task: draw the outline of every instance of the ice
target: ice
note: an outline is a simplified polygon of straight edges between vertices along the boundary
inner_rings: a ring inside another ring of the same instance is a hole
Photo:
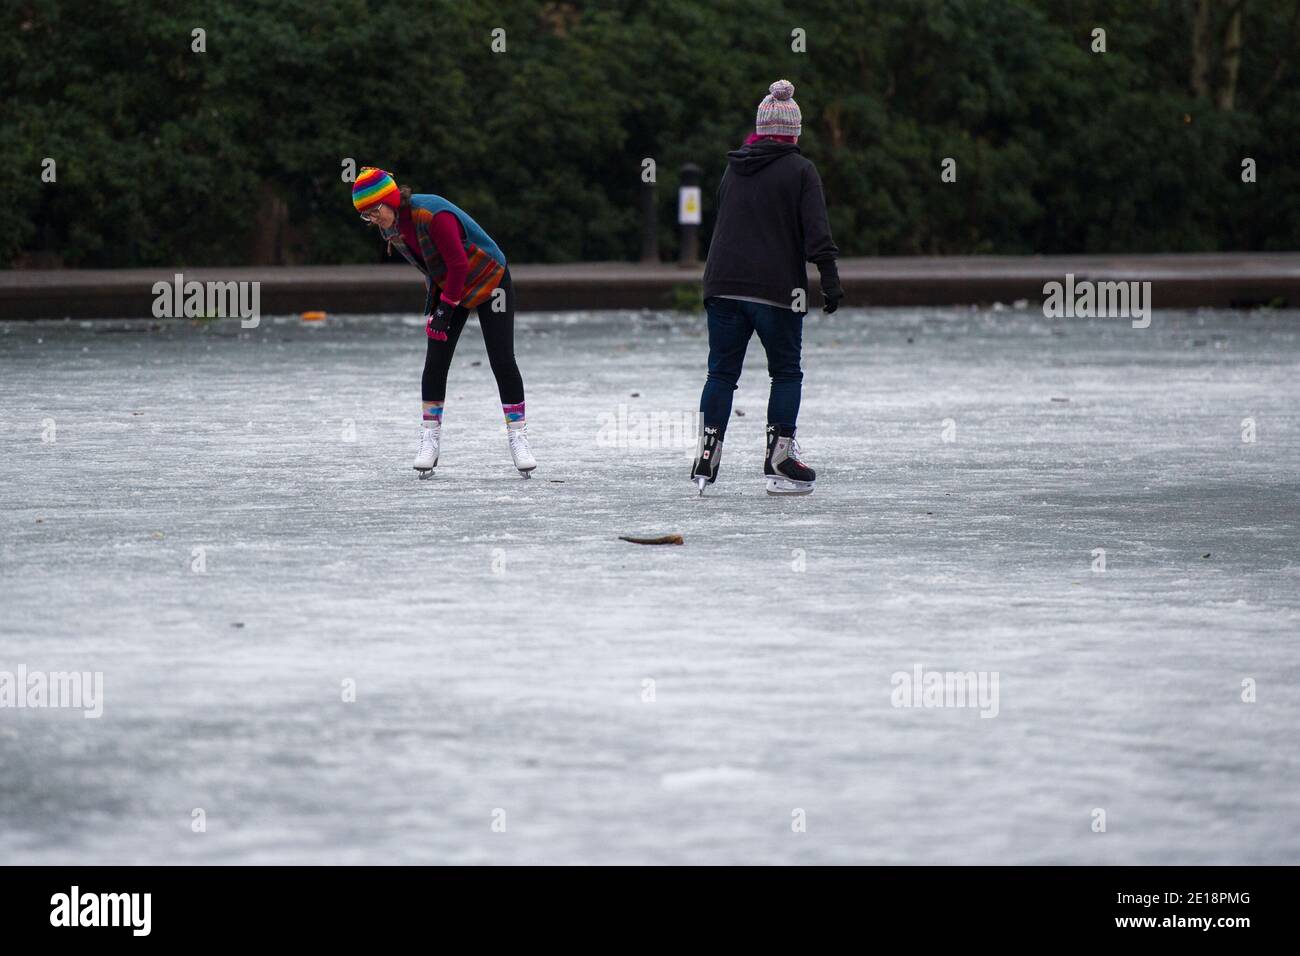
[[[767,379],[754,342],[716,484],[701,500],[690,480],[686,429],[703,380],[703,316],[642,312],[522,315],[517,338],[537,473],[524,482],[513,468],[477,324],[466,330],[453,370],[437,476],[420,482],[413,470],[425,336],[409,318],[264,319],[262,324],[0,323],[0,670],[103,672],[104,716],[90,720],[74,709],[0,708],[0,861],[19,863],[905,863],[1295,863],[1300,853],[1300,563],[1296,562],[1300,429],[1300,313],[1158,312],[1146,331],[1121,320],[1050,320],[1021,310],[847,310],[809,317],[800,443],[820,478],[811,498],[768,498],[760,475]],[[999,709],[894,707],[894,678],[923,670],[999,673]],[[636,546],[617,536],[682,533],[685,546]],[[652,420],[660,447],[635,447]],[[1257,703],[1242,702],[1245,679],[1256,681]]]

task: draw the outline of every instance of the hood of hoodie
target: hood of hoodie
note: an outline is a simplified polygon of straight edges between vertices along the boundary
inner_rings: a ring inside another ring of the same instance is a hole
[[[752,175],[765,168],[772,163],[790,154],[800,154],[798,144],[769,141],[759,141],[742,147],[727,154],[729,167],[736,175]]]

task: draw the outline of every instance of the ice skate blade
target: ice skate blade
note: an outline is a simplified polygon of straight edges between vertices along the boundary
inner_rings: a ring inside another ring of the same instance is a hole
[[[703,497],[705,488],[707,483],[707,479],[703,477],[696,477],[694,480],[698,488],[699,497]]]
[[[418,477],[422,480],[427,479],[433,476],[434,472],[434,468],[422,469],[417,468]]]
[[[798,481],[784,478],[775,478],[768,476],[766,480],[766,491],[769,496],[809,495],[813,492],[814,483]]]
[[[531,479],[531,474],[533,469],[518,469],[522,478],[525,479]]]

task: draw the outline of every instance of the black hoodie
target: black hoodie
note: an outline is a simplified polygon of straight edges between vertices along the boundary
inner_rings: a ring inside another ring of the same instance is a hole
[[[840,292],[835,261],[838,252],[831,235],[821,180],[813,163],[802,156],[796,144],[761,140],[728,153],[728,167],[719,186],[717,214],[704,275],[704,297],[734,295],[791,303],[797,288],[807,293],[806,262],[818,263],[824,291]]]

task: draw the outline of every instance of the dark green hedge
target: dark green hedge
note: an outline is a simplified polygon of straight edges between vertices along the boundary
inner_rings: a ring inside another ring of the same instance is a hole
[[[1300,98],[1294,0],[1253,0],[1245,6],[1234,108],[1190,91],[1193,19],[1200,0],[903,0],[803,3],[660,0],[639,3],[433,2],[426,0],[218,0],[202,3],[119,0],[6,2],[0,41],[0,158],[9,184],[0,201],[0,263],[100,266],[372,261],[377,243],[353,215],[340,173],[344,157],[390,169],[407,185],[444,194],[470,210],[516,261],[628,259],[640,249],[636,203],[643,157],[658,161],[664,254],[673,251],[676,171],[687,160],[704,166],[706,200],[771,80],[790,78],[805,118],[804,150],[822,169],[837,239],[845,255],[1285,249],[1300,246]],[[1241,182],[1241,160],[1249,155],[1258,163],[1258,183]],[[939,181],[943,157],[957,159],[957,183]],[[1105,27],[1108,53],[1090,52],[1090,33]],[[44,157],[57,160],[57,184],[39,180]],[[191,53],[191,30],[206,30],[207,53]],[[506,29],[506,53],[490,52],[491,30]],[[1205,0],[1222,25],[1233,0]],[[807,53],[791,52],[793,28],[806,30]]]

